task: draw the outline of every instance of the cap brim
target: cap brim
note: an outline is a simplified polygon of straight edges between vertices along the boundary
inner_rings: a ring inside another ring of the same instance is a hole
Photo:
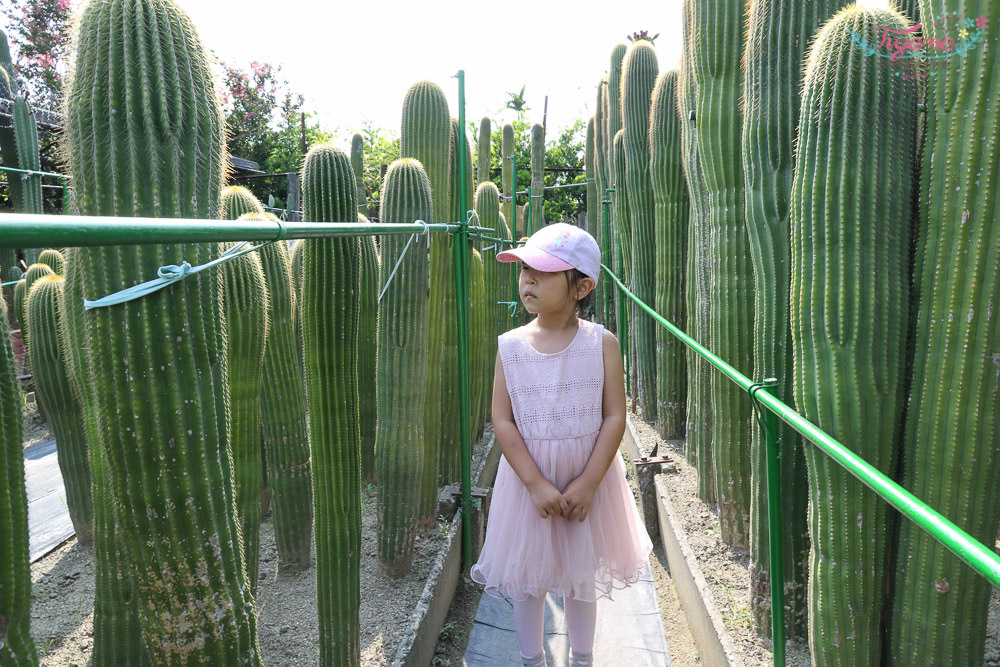
[[[573,265],[539,248],[530,246],[524,246],[498,253],[496,259],[501,262],[509,262],[522,261],[534,269],[545,272],[557,272],[564,271],[574,268]]]

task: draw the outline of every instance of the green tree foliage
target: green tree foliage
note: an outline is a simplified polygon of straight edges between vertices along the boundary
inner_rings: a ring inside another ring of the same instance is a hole
[[[60,103],[65,70],[65,59],[69,44],[69,26],[74,4],[71,0],[3,0],[2,7],[8,21],[8,33],[11,45],[17,52],[13,73],[7,73],[17,77],[19,87],[34,107],[57,109]]]

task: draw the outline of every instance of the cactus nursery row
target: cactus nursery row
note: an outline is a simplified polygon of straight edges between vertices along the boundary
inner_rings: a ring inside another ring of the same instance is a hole
[[[321,665],[359,665],[362,486],[377,488],[377,576],[395,580],[411,570],[417,533],[435,524],[440,487],[460,480],[462,437],[481,437],[488,419],[497,335],[522,322],[508,307],[517,267],[493,259],[503,245],[546,224],[543,183],[545,127],[531,126],[527,216],[518,223],[513,126],[500,128],[501,155],[490,155],[491,119],[481,119],[474,145],[439,83],[423,79],[404,92],[400,113],[400,159],[387,167],[380,189],[379,223],[466,221],[488,228],[500,242],[469,239],[471,434],[461,432],[454,237],[354,236],[273,243],[136,299],[93,309],[83,302],[147,281],[180,258],[198,266],[235,247],[203,242],[54,249],[0,249],[0,279],[15,282],[0,318],[0,454],[6,479],[0,486],[0,665],[34,665],[40,660],[30,634],[31,593],[20,403],[7,320],[19,322],[40,406],[57,441],[69,512],[80,546],[94,551],[93,665],[261,664],[256,587],[261,514],[271,507],[281,576],[315,567]],[[1000,298],[1000,160],[997,155],[1000,42],[988,0],[922,0],[878,9],[837,0],[681,1],[682,49],[679,68],[662,68],[648,32],[612,46],[586,125],[587,221],[607,264],[635,295],[748,377],[777,379],[776,396],[986,545],[993,545],[1000,520],[1000,326],[993,306]],[[752,628],[762,639],[771,635],[771,587],[784,590],[786,637],[807,642],[814,665],[983,664],[989,586],[934,539],[896,514],[872,491],[784,425],[780,435],[784,581],[771,579],[764,443],[748,396],[602,280],[592,316],[619,335],[627,354],[634,406],[698,471],[698,496],[717,512],[722,541],[748,556]],[[65,93],[62,150],[73,186],[72,212],[92,216],[275,220],[247,188],[225,186],[226,130],[210,54],[188,16],[172,0],[89,0],[74,25],[72,66]],[[326,143],[310,146],[300,165],[304,221],[369,224],[361,177],[364,146],[359,134],[348,148]],[[16,83],[5,38],[0,42],[0,96],[13,100],[10,123],[0,123],[3,163],[38,171],[38,138],[30,105]],[[41,179],[8,179],[14,211],[41,213]],[[914,33],[921,43],[890,41],[889,35]]]

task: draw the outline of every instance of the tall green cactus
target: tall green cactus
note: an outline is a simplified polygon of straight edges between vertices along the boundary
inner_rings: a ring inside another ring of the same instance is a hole
[[[692,57],[698,83],[696,111],[700,156],[708,197],[709,265],[712,295],[708,302],[708,347],[744,374],[753,371],[753,274],[744,214],[745,205],[743,167],[740,157],[742,75],[740,68],[744,37],[743,20],[743,3],[695,3]],[[713,420],[712,439],[716,493],[720,516],[720,535],[725,543],[743,548],[749,545],[751,404],[746,393],[720,372],[711,374]]]
[[[226,411],[224,321],[221,309],[222,276],[207,271],[131,302],[87,312],[86,326],[93,362],[93,387],[119,525],[129,527],[120,534],[134,583],[145,645],[151,661],[161,663],[260,664],[255,615],[239,545],[239,527],[233,511],[233,486]],[[66,151],[81,214],[218,219],[224,164],[224,124],[209,57],[188,17],[174,3],[161,0],[94,0],[85,7],[78,23],[76,59],[66,97]],[[160,267],[184,260],[196,265],[217,257],[216,243],[85,248],[80,251],[80,280],[91,298],[113,293],[156,275]],[[141,94],[125,95],[121,92],[133,83]],[[157,119],[171,118],[167,127]]]
[[[426,392],[428,397],[442,397],[425,401],[425,452],[421,482],[420,519],[422,523],[432,524],[436,515],[438,487],[438,465],[442,436],[442,407],[446,403],[458,404],[458,395],[454,391],[457,381],[444,383],[442,369],[445,358],[457,359],[457,348],[445,350],[446,333],[454,320],[455,304],[452,251],[450,235],[436,234],[431,237],[430,266],[430,290],[428,298],[428,371],[426,377]],[[446,97],[438,85],[426,80],[412,85],[404,98],[400,139],[400,156],[414,158],[423,166],[430,181],[433,198],[431,219],[425,222],[448,222],[450,211],[450,118]]]
[[[279,573],[293,574],[309,567],[313,509],[310,452],[303,378],[302,357],[296,333],[296,299],[293,285],[290,255],[287,244],[280,242],[265,246],[258,251],[268,294],[268,315],[269,327],[263,362],[263,387],[261,397],[261,418],[266,461],[266,481],[270,491]],[[272,214],[249,214],[242,215],[240,220],[277,220]]]
[[[614,230],[616,234],[616,248],[612,248],[617,273],[627,286],[632,279],[631,219],[626,172],[626,162],[624,146],[624,130],[618,130],[613,139],[614,150],[613,155],[613,186],[614,190],[613,217]],[[626,296],[625,303],[632,303]],[[619,248],[621,257],[616,256]]]
[[[586,178],[586,211],[588,232],[595,238],[600,249],[598,213],[599,205],[597,201],[597,188],[594,164],[595,142],[595,119],[592,115],[587,122],[585,140],[585,150],[584,167]]]
[[[487,376],[487,369],[483,361],[486,357],[489,347],[486,302],[486,288],[484,278],[484,262],[479,250],[472,248],[469,257],[469,295],[470,321],[469,334],[471,385],[474,401],[472,407],[471,432],[471,441],[475,442],[482,431],[487,416],[487,387],[491,385]],[[459,480],[461,470],[459,465]]]
[[[877,27],[904,30],[911,24],[896,11],[852,6],[837,13],[818,33],[807,59],[791,198],[791,324],[794,355],[794,392],[796,407],[802,414],[886,474],[893,474],[904,402],[903,387],[908,314],[912,216],[911,207],[915,170],[916,86],[914,60],[898,60],[896,70],[856,48],[851,35],[872,35]],[[885,600],[889,508],[883,500],[815,447],[806,448],[810,490],[809,642],[814,664],[876,664],[882,651],[879,626]],[[888,170],[881,160],[890,150],[899,157]]]
[[[972,20],[989,17],[984,43],[962,56],[948,57],[927,81],[926,142],[922,169],[915,288],[917,304],[913,377],[906,420],[902,485],[984,544],[993,545],[1000,516],[1000,435],[997,393],[1000,335],[995,309],[1000,301],[1000,275],[996,244],[1000,229],[1000,168],[993,139],[1000,133],[1000,113],[991,89],[1000,69],[995,4],[984,0],[966,0],[948,4],[926,0],[919,5],[923,18],[956,12]],[[982,664],[990,587],[951,553],[910,521],[901,521],[888,659],[903,664]],[[946,28],[928,23],[923,28],[925,38],[943,40],[954,35]]]
[[[28,297],[35,282],[45,277],[56,275],[51,267],[46,264],[34,263],[29,266],[24,277],[25,284],[20,299],[20,303],[16,303],[18,318],[20,322],[25,342],[29,336],[30,324],[28,308]],[[30,352],[27,356],[30,366]],[[16,293],[14,298],[17,299]],[[44,408],[44,400],[42,404]]]
[[[247,213],[264,214],[264,209],[261,203],[250,190],[242,186],[229,186],[223,189],[221,196],[220,217],[225,220],[236,220]]]
[[[0,533],[0,617],[5,621],[0,627],[0,663],[7,665],[38,665],[38,654],[30,633],[31,580],[29,564],[27,503],[22,442],[22,419],[20,389],[16,376],[12,345],[7,323],[6,304],[0,294],[0,446],[0,461],[4,477],[0,489],[0,523],[4,528]]]
[[[112,487],[97,406],[97,399],[92,390],[93,372],[86,331],[84,300],[84,286],[81,280],[80,248],[69,248],[65,256],[66,270],[63,294],[63,326],[60,331],[60,342],[72,391],[81,406],[92,480],[91,491],[93,504],[94,564],[93,665],[123,665],[146,664],[138,610],[135,605],[135,592],[114,509]]]
[[[671,70],[659,75],[652,93],[649,132],[651,185],[653,190],[655,225],[655,310],[682,328],[687,328],[684,295],[690,201],[682,167],[681,124],[677,112],[677,90],[678,70]],[[657,429],[662,437],[670,439],[683,438],[685,433],[685,409],[687,389],[686,347],[662,327],[656,327],[657,396]]]
[[[650,172],[649,126],[651,97],[658,73],[657,55],[651,41],[637,38],[623,60],[622,83],[622,103],[626,181],[629,200],[633,275],[633,293],[647,304],[654,303],[656,288],[656,231],[653,193]],[[658,326],[653,319],[643,314],[633,320],[632,337],[635,342],[638,396],[636,398],[646,419],[655,420],[657,412],[656,365],[656,331]]]
[[[260,259],[255,253],[249,253],[238,257],[223,266],[226,331],[227,377],[230,407],[229,414],[230,449],[233,456],[235,504],[241,530],[245,566],[252,591],[256,591],[259,559],[259,530],[261,518],[260,496],[263,478],[261,440],[261,399],[264,352],[269,329],[268,314],[268,296]],[[226,249],[234,244],[221,244],[220,249]]]
[[[496,254],[505,248],[496,243],[492,250],[484,250],[481,255],[484,263],[484,277],[487,318],[487,331],[485,335],[491,339],[486,355],[492,363],[498,347],[495,337],[502,333],[501,328],[508,318],[508,308],[498,303],[509,299],[510,283],[509,277],[502,270],[505,266],[496,260]],[[478,184],[474,199],[474,206],[481,226],[496,230],[496,238],[509,238],[509,232],[501,221],[500,202],[500,194],[495,184],[489,181]]]
[[[380,575],[399,577],[409,571],[416,528],[421,512],[420,504],[426,447],[424,402],[429,399],[419,379],[427,374],[430,355],[427,344],[429,307],[427,287],[430,269],[422,253],[408,251],[379,303],[378,336],[380,351],[377,364],[376,401],[378,412],[376,444],[378,490],[378,570]],[[418,160],[403,158],[390,165],[383,183],[380,221],[398,223],[428,220],[432,215],[431,183]],[[406,243],[404,236],[388,235],[382,237],[382,248],[386,257],[399,257]],[[381,284],[386,282],[394,266],[385,261],[381,266]]]
[[[608,166],[608,174],[609,180],[614,180],[614,138],[618,131],[622,129],[621,88],[621,78],[623,61],[628,48],[625,43],[619,42],[612,49],[607,77],[605,116],[607,124],[607,128],[604,134],[606,145],[606,159]]]
[[[361,399],[360,410],[360,428],[362,476],[368,482],[376,482],[376,452],[377,406],[374,400],[376,395],[377,323],[378,296],[381,290],[379,256],[373,235],[359,238],[361,269],[359,284],[360,311],[359,316],[358,369],[359,395]],[[371,222],[360,213],[357,220],[362,223]]]
[[[71,389],[66,368],[66,359],[60,347],[58,333],[63,326],[62,297],[65,282],[61,276],[50,275],[36,281],[29,292],[27,303],[29,321],[34,323],[26,342],[37,392],[58,447],[58,463],[65,487],[67,507],[80,545],[88,549],[93,545],[93,510],[91,494],[91,475],[81,406]]]
[[[13,291],[14,309],[14,313],[22,331],[22,336],[27,330],[27,315],[25,311],[26,299],[26,288],[27,282],[25,278],[20,278],[16,284]]]
[[[477,164],[478,182],[480,183],[492,180],[490,176],[491,162],[491,122],[489,116],[482,118],[480,122],[478,141]]]
[[[528,232],[533,233],[538,231],[544,223],[544,191],[545,129],[542,125],[535,123],[531,129],[531,182],[529,190],[530,204],[529,209],[531,214],[528,223]]]
[[[695,110],[697,105],[698,83],[693,61],[694,19],[694,0],[684,0],[682,25],[684,47],[677,92],[677,107],[682,130],[681,140],[683,164],[690,197],[690,207],[686,293],[688,331],[698,340],[707,342],[709,338],[707,310],[712,293],[709,267],[707,215],[708,199],[701,163]],[[694,351],[689,350],[687,358],[688,366],[688,392],[685,454],[698,473],[698,497],[707,502],[715,502],[714,470],[711,450],[712,418],[711,377],[715,370]]]
[[[516,229],[516,198],[517,178],[513,168],[513,162],[510,158],[516,154],[514,132],[512,124],[508,123],[502,127],[502,184],[504,196],[503,213],[512,232]]]
[[[802,66],[808,43],[821,24],[845,4],[840,0],[794,3],[771,0],[753,0],[750,4],[744,64],[744,119],[742,132],[747,230],[755,279],[755,311],[768,316],[754,318],[754,379],[777,378],[780,385],[771,391],[788,404],[792,403],[792,347],[787,308],[790,276],[789,203],[793,173],[795,132],[799,119]],[[786,637],[805,638],[807,634],[808,529],[807,524],[808,488],[803,442],[795,430],[781,422],[782,455],[780,461],[784,578]],[[771,592],[765,445],[761,428],[752,428],[751,473],[752,481],[750,527],[752,623],[760,636],[771,635]]]
[[[311,440],[320,634],[320,663],[326,665],[356,665],[360,659],[360,618],[361,480],[358,378],[358,332],[360,309],[360,241],[355,237],[314,239],[302,249],[301,324]],[[303,216],[306,221],[357,221],[357,189],[348,154],[340,149],[327,144],[311,147],[303,164]]]
[[[58,250],[52,249],[45,249],[38,255],[38,263],[47,265],[52,269],[53,273],[60,276],[64,275],[65,267],[65,260],[63,255]]]
[[[357,199],[358,203],[358,210],[363,213],[367,210],[367,195],[364,183],[364,163],[363,156],[364,142],[363,137],[360,133],[355,133],[352,138],[351,147],[351,163],[358,189]]]
[[[593,214],[588,204],[588,230],[597,242],[602,255],[602,259],[606,264],[609,257],[604,236],[604,206],[603,201],[606,197],[605,159],[604,120],[603,99],[605,94],[606,80],[603,76],[597,86],[593,133],[593,148],[587,166],[591,171],[594,196]],[[604,289],[615,291],[608,285],[599,285],[599,290],[595,294],[594,302],[597,321],[607,327],[609,323],[605,307]]]

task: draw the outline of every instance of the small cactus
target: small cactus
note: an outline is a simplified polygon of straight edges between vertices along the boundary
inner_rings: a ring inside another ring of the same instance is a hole
[[[529,209],[531,213],[531,218],[528,222],[528,235],[538,231],[544,223],[544,184],[545,128],[536,123],[531,127],[531,170],[530,201]]]
[[[54,274],[60,276],[64,275],[65,265],[64,257],[58,250],[50,249],[44,249],[38,256],[38,263],[48,265],[52,270]]]
[[[220,217],[225,220],[236,220],[247,213],[264,214],[264,209],[261,203],[250,190],[242,186],[229,186],[223,189],[221,197]]]
[[[477,156],[478,162],[477,166],[478,180],[480,183],[490,181],[491,155],[491,122],[489,117],[483,117],[480,122],[478,142],[478,151]]]

